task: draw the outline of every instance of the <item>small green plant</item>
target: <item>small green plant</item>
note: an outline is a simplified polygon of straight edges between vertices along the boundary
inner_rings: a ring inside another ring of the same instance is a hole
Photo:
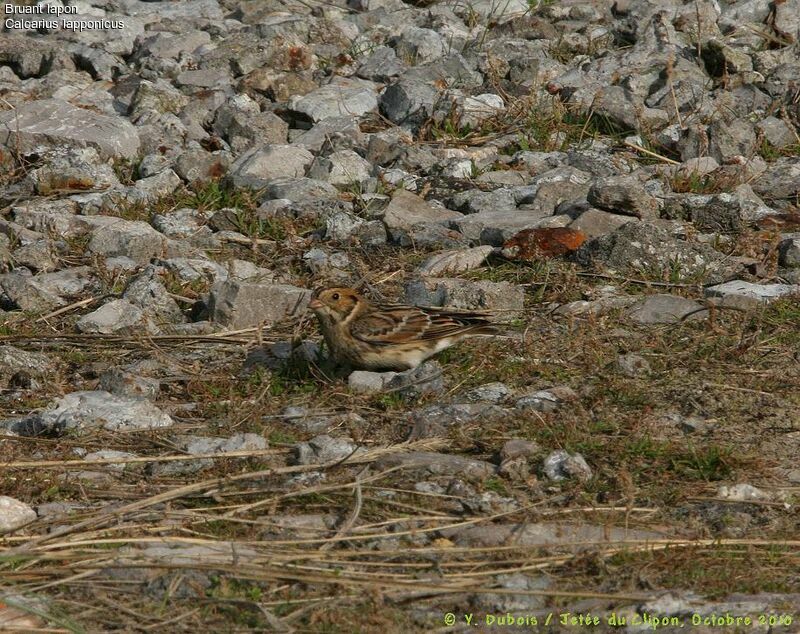
[[[712,446],[696,449],[690,446],[683,454],[671,459],[672,470],[681,477],[694,480],[713,481],[723,480],[729,478],[732,472],[732,465],[733,451],[727,448],[723,448]]]

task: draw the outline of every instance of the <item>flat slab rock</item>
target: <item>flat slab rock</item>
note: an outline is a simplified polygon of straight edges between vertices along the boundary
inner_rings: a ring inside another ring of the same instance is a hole
[[[693,300],[682,297],[665,294],[650,295],[639,301],[626,312],[627,317],[634,322],[642,324],[660,324],[675,323],[685,320],[696,320],[706,318],[709,312],[704,309],[703,305]]]
[[[384,211],[383,220],[390,231],[407,230],[419,223],[442,223],[455,218],[461,218],[464,214],[431,204],[419,196],[405,190],[399,189],[394,194],[391,201]]]
[[[97,428],[101,428],[111,431],[121,431],[142,430],[169,427],[174,423],[170,416],[148,401],[118,396],[99,390],[72,392],[59,399],[49,408],[41,412],[32,414],[18,421],[12,421],[6,425],[14,433],[25,436],[37,435],[43,432],[54,433],[61,433],[68,430],[84,431]]]
[[[485,245],[462,250],[449,250],[432,255],[417,267],[416,273],[422,276],[442,276],[459,273],[480,267],[493,250],[491,246]]]
[[[405,301],[415,305],[441,307],[464,311],[487,311],[494,314],[494,319],[499,322],[510,321],[521,315],[524,308],[524,287],[507,282],[473,281],[451,278],[431,278],[412,279],[405,287]]]
[[[136,128],[126,120],[75,107],[69,103],[56,99],[26,102],[13,110],[0,113],[0,143],[19,149],[24,153],[32,151],[38,146],[65,147],[95,147],[103,159],[114,158],[136,158],[140,143]]]
[[[564,550],[575,551],[592,550],[594,544],[611,544],[629,540],[650,540],[664,539],[666,536],[656,532],[586,524],[577,524],[553,522],[543,522],[530,524],[500,524],[449,529],[442,529],[442,534],[460,546],[472,547],[483,546],[496,546],[512,543],[522,546],[558,546]]]
[[[735,280],[705,288],[705,295],[712,297],[720,297],[725,298],[731,296],[736,296],[760,302],[769,302],[785,296],[800,294],[800,284],[757,284],[741,280]]]
[[[37,514],[30,506],[14,498],[6,496],[0,496],[0,534],[11,532],[37,519]]]
[[[399,466],[405,469],[422,471],[431,475],[450,475],[469,478],[480,479],[487,477],[495,473],[496,469],[494,465],[484,461],[467,458],[461,456],[431,452],[408,452],[402,453],[390,454],[380,459],[377,464],[377,468],[381,470]]]
[[[300,314],[306,309],[311,297],[309,290],[285,284],[247,282],[230,279],[213,284],[209,300],[209,310],[212,321],[234,329],[251,327],[263,322],[269,324]]]

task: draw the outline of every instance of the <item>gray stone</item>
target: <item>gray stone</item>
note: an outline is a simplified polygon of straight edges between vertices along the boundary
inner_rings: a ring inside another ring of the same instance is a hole
[[[369,135],[366,158],[372,163],[382,166],[388,165],[400,157],[405,151],[408,146],[412,144],[413,139],[409,132],[403,128],[398,126],[392,126]]]
[[[33,38],[26,34],[19,34],[11,30],[4,30],[4,38],[2,51],[0,51],[0,66],[9,68],[16,79],[37,78],[58,69],[74,69],[74,64],[69,55],[61,51],[59,46],[54,42],[50,43],[43,38]],[[4,17],[10,17],[4,10]]]
[[[14,308],[35,313],[47,312],[64,305],[64,300],[41,285],[35,278],[21,275],[16,273],[0,274],[0,302],[7,304],[4,308]]]
[[[48,240],[41,240],[36,242],[22,246],[14,250],[12,255],[15,267],[24,267],[34,272],[47,272],[56,269],[56,261],[52,252],[52,243]]]
[[[234,187],[240,188],[260,189],[266,187],[273,180],[277,178],[296,178],[305,176],[306,171],[314,159],[313,155],[305,149],[288,145],[277,145],[273,144],[256,147],[242,154],[231,166],[227,178]],[[275,196],[282,198],[286,196]]]
[[[694,176],[703,176],[711,173],[717,170],[720,166],[718,162],[712,157],[705,156],[688,159],[675,168],[674,175],[686,178]]]
[[[635,176],[616,176],[603,179],[592,186],[588,193],[587,199],[590,204],[600,209],[620,214],[634,216],[641,219],[653,219],[659,216],[658,201],[648,193],[644,186]]]
[[[145,202],[151,203],[162,199],[175,192],[182,184],[180,177],[171,169],[166,169],[151,176],[140,179],[133,185],[136,191],[140,193],[139,199]]]
[[[800,192],[800,158],[792,157],[788,158],[781,158],[769,164],[766,172],[752,183],[753,191],[769,202],[784,202],[789,203],[795,199]]]
[[[307,173],[310,178],[326,181],[337,187],[355,187],[359,188],[371,178],[372,172],[372,165],[354,151],[347,149],[334,152],[326,157],[320,157],[316,158]]]
[[[274,273],[269,269],[258,266],[246,260],[234,259],[226,263],[227,277],[234,280],[244,281],[261,282],[273,281],[275,277]]]
[[[348,378],[348,386],[351,391],[358,394],[375,394],[386,390],[388,383],[398,374],[395,372],[382,372],[362,371],[358,370],[351,373]]]
[[[189,148],[177,157],[174,168],[177,174],[186,181],[192,182],[220,177],[227,172],[232,161],[230,153],[226,151],[208,152],[198,148]]]
[[[85,431],[100,428],[110,431],[128,431],[154,429],[168,427],[173,424],[171,417],[146,400],[116,396],[105,391],[80,391],[70,393],[59,399],[46,410],[33,414],[11,425],[11,430],[21,435],[37,435],[43,432],[60,434],[65,431]]]
[[[552,412],[556,410],[561,403],[561,399],[554,393],[548,390],[538,390],[520,397],[513,406],[517,409],[525,411],[526,410],[542,412]]]
[[[30,171],[28,177],[39,194],[46,196],[66,190],[82,190],[103,189],[120,184],[111,165],[105,163],[96,149],[92,147],[76,148],[68,147],[64,148],[58,147],[48,152],[44,165]]]
[[[208,280],[213,282],[228,279],[228,272],[223,266],[211,260],[207,260],[202,258],[170,258],[159,262],[168,272],[176,276],[179,281],[183,283],[188,283],[200,280]]]
[[[228,438],[215,438],[199,436],[186,436],[182,438],[180,444],[185,452],[190,455],[223,454],[244,451],[260,451],[268,448],[268,443],[262,436],[251,433],[240,433]],[[158,477],[171,477],[196,473],[214,465],[214,458],[200,458],[195,460],[147,463],[146,472],[149,476]]]
[[[449,224],[464,235],[468,240],[498,247],[522,230],[541,227],[564,226],[571,220],[566,216],[562,219],[552,216],[550,212],[535,210],[515,209],[506,211],[487,211],[468,215],[452,220]]]
[[[323,149],[337,151],[346,149],[350,150],[363,148],[366,136],[360,129],[357,117],[350,115],[336,117],[331,117],[318,122],[309,130],[300,133],[292,137],[292,144],[302,147],[314,153],[319,153]]]
[[[534,441],[519,439],[513,439],[505,442],[500,452],[500,458],[504,461],[521,457],[525,458],[529,458],[533,457],[541,451],[541,447]]]
[[[664,216],[673,219],[691,220],[696,227],[703,231],[726,233],[739,233],[749,225],[762,218],[775,213],[771,208],[767,207],[748,185],[743,185],[733,193],[707,194],[673,194],[665,198]]]
[[[775,30],[779,36],[791,43],[797,43],[800,39],[800,1],[796,0],[788,0],[785,2],[781,2],[774,5],[775,15],[773,25]]]
[[[390,85],[380,96],[380,110],[392,123],[408,125],[421,125],[432,115],[436,104],[439,98],[439,91],[427,81],[400,78],[400,80]]]
[[[92,232],[92,236],[87,248],[92,253],[107,257],[126,256],[140,264],[148,264],[153,257],[162,256],[167,246],[165,237],[143,221],[131,221],[115,218],[103,220]]]
[[[14,498],[6,496],[0,496],[0,534],[4,534],[12,532],[36,520],[37,516],[36,512],[28,505]]]
[[[357,76],[361,78],[377,82],[389,83],[391,79],[393,79],[398,76],[406,69],[406,65],[398,59],[394,49],[386,46],[379,46],[373,50],[363,63],[362,62],[357,71]]]
[[[753,125],[745,119],[737,118],[729,122],[718,119],[714,120],[708,127],[709,143],[707,153],[721,163],[735,156],[749,157],[755,152],[757,139]]]
[[[155,266],[150,265],[130,280],[122,296],[123,299],[138,307],[147,315],[151,317],[157,325],[179,323],[186,323],[186,318],[175,300],[170,295],[165,288],[159,277]]]
[[[0,375],[8,376],[21,372],[40,374],[44,374],[53,369],[54,363],[49,356],[41,352],[30,351],[21,349],[9,344],[4,344],[0,349]]]
[[[513,320],[522,314],[524,306],[524,288],[507,282],[473,281],[445,278],[425,278],[418,280],[411,280],[405,287],[405,301],[414,305],[452,308],[458,310],[495,312],[494,319],[501,322]]]
[[[64,298],[76,298],[86,292],[96,292],[100,286],[97,274],[91,267],[85,266],[67,268],[53,272],[40,274],[33,278],[39,288],[48,293]]]
[[[318,248],[314,248],[303,254],[303,260],[312,271],[313,273],[330,278],[347,278],[350,274],[346,271],[351,265],[350,260],[346,253],[338,251],[330,253]]]
[[[567,226],[571,229],[581,231],[589,237],[587,238],[593,238],[611,233],[626,223],[634,221],[632,217],[622,215],[608,212],[593,208],[589,208],[584,211]]]
[[[486,93],[470,97],[465,97],[457,109],[458,121],[462,129],[474,129],[478,128],[485,122],[502,113],[505,109],[505,103],[501,96],[491,93]]]
[[[689,243],[675,238],[667,231],[653,224],[644,221],[627,223],[611,233],[588,241],[574,253],[574,259],[583,266],[603,266],[612,271],[627,274],[654,276],[675,281],[700,278],[713,282],[737,272],[740,268],[736,263],[730,262],[720,253],[706,245]]]
[[[159,397],[160,389],[160,381],[154,378],[145,377],[121,368],[111,368],[100,374],[99,384],[99,388],[115,395],[134,398],[141,398],[154,400]]]
[[[116,299],[108,302],[94,311],[81,317],[76,323],[76,327],[80,332],[94,334],[133,334],[143,330],[148,331],[152,329],[148,328],[144,311],[140,308],[123,299]]]
[[[82,458],[88,462],[120,459],[120,463],[112,463],[101,466],[109,470],[121,472],[127,469],[134,471],[137,467],[136,463],[132,463],[126,462],[127,459],[136,458],[136,454],[121,451],[111,450],[100,450],[93,452],[87,453]]]
[[[498,403],[503,401],[510,395],[511,391],[503,382],[492,382],[476,387],[466,392],[463,396],[467,401],[478,402]]]
[[[650,540],[663,539],[663,535],[659,532],[620,528],[604,525],[558,522],[545,522],[535,523],[527,522],[523,524],[494,524],[490,526],[479,526],[459,527],[442,531],[444,535],[461,547],[500,546],[508,544],[511,539],[516,546],[541,547],[557,547],[573,552],[592,551],[598,543],[611,544],[633,540]]]
[[[334,438],[327,435],[320,435],[307,442],[297,444],[293,449],[295,463],[300,465],[321,464],[342,461],[365,451],[364,447],[359,447],[349,439],[343,438]]]
[[[8,238],[15,241],[20,245],[28,245],[46,239],[46,236],[38,232],[29,230],[18,224],[5,220],[0,220],[0,235],[4,235]]]
[[[558,450],[548,455],[543,464],[543,472],[550,479],[556,481],[561,481],[569,478],[573,478],[582,481],[590,480],[593,474],[589,466],[581,454],[577,453],[571,454],[563,450]]]
[[[163,214],[155,214],[150,222],[157,231],[170,238],[188,241],[199,246],[213,244],[212,231],[208,224],[210,213],[188,208],[182,208]]]
[[[103,158],[135,158],[139,149],[139,140],[136,129],[130,122],[118,117],[112,117],[75,107],[65,102],[53,99],[27,102],[13,110],[0,112],[0,143],[27,153],[34,152],[39,146],[56,147],[94,147]]]
[[[405,452],[386,455],[378,460],[376,467],[381,470],[397,467],[420,474],[419,478],[448,475],[473,480],[481,480],[495,473],[495,467],[489,463],[456,455],[443,454],[431,452]]]
[[[290,109],[303,114],[315,122],[333,117],[350,116],[359,116],[378,109],[378,100],[375,84],[362,80],[341,78],[341,76],[330,83],[304,95],[290,99]]]
[[[617,367],[622,374],[630,378],[640,378],[648,375],[651,371],[651,367],[648,361],[641,355],[634,353],[621,354],[617,358]]]
[[[310,364],[316,362],[320,356],[320,347],[313,341],[303,341],[299,343],[289,341],[280,341],[264,347],[255,348],[249,352],[243,364],[242,371],[245,376],[258,367],[265,367],[271,370],[294,370],[305,368]]]
[[[429,257],[415,269],[416,274],[423,276],[433,277],[459,273],[481,267],[488,256],[494,249],[490,246],[479,246],[470,249],[446,251],[435,254]]]
[[[299,315],[306,310],[311,294],[308,290],[285,284],[251,282],[228,279],[214,284],[209,299],[209,311],[212,321],[233,329],[245,328],[258,325],[262,323],[271,324]]]
[[[781,266],[792,267],[800,267],[800,233],[784,234],[779,245],[779,259],[778,261]]]
[[[755,303],[766,303],[785,296],[800,294],[800,284],[759,284],[737,280],[727,282],[704,288],[706,296],[726,299],[730,297],[738,297]]]
[[[505,186],[519,186],[524,185],[527,179],[527,175],[522,172],[509,169],[507,170],[497,170],[482,173],[475,179],[477,183],[484,183],[492,185]]]
[[[138,85],[132,99],[129,116],[136,124],[151,123],[161,120],[157,115],[167,114],[178,115],[189,102],[189,98],[167,81],[163,79],[156,79],[153,81],[143,80]]]
[[[286,144],[288,132],[288,124],[276,115],[270,112],[261,112],[256,104],[254,110],[247,110],[230,103],[222,106],[216,111],[213,129],[216,133],[227,141],[234,152],[241,152],[256,144]],[[236,98],[243,98],[241,94]]]
[[[474,599],[475,603],[488,614],[527,614],[546,608],[546,597],[534,593],[545,591],[551,587],[551,580],[545,575],[534,576],[521,573],[499,574],[495,578],[496,587],[501,589],[511,591],[507,594],[477,594]],[[513,594],[516,590],[520,594]],[[535,594],[526,594],[530,592]]]
[[[769,116],[756,122],[756,128],[759,134],[775,148],[780,149],[793,145],[798,144],[798,139],[793,130],[786,122],[773,116]]]
[[[458,248],[466,248],[469,242],[465,236],[457,231],[436,223],[422,223],[405,230],[397,237],[396,241],[399,246],[424,249],[439,248],[453,249]],[[383,229],[386,238],[386,229],[384,224],[378,221]]]
[[[402,31],[395,44],[395,51],[398,58],[412,65],[424,64],[444,57],[447,51],[447,44],[440,34],[430,29],[413,26],[408,26]]]
[[[693,300],[679,296],[664,294],[655,294],[644,297],[626,311],[626,316],[634,322],[641,324],[655,324],[678,323],[684,320],[698,320],[706,318],[708,314],[703,305]]]
[[[462,217],[461,213],[438,207],[426,201],[420,197],[404,190],[396,190],[391,201],[384,211],[383,221],[393,237],[397,234],[402,235],[415,225],[427,223],[443,223],[454,218]]]
[[[281,414],[283,419],[286,423],[307,433],[319,434],[340,428],[353,426],[360,427],[366,425],[366,421],[360,416],[352,411],[341,415],[329,416],[316,416],[304,406],[290,406],[283,409]]]
[[[772,495],[765,491],[746,483],[735,484],[730,486],[726,485],[720,486],[717,493],[717,497],[734,501],[750,501],[754,500],[769,501],[773,499]]]
[[[416,400],[423,397],[441,394],[445,388],[441,366],[435,361],[427,361],[419,366],[396,374],[385,383],[385,390],[398,395],[406,401]]]
[[[452,198],[452,205],[460,211],[470,214],[474,214],[486,212],[511,211],[512,212],[516,210],[516,200],[512,189],[507,187],[503,187],[487,192],[477,189],[473,189],[457,193]]]
[[[170,158],[161,154],[149,154],[142,159],[138,167],[138,174],[142,179],[150,177],[160,173],[169,168],[172,162]]]
[[[416,439],[446,436],[451,428],[467,426],[473,424],[502,420],[508,416],[509,411],[490,403],[456,403],[444,405],[434,405],[412,412],[411,417],[413,425],[409,439]]]
[[[304,203],[315,200],[324,199],[335,200],[339,194],[337,189],[327,182],[309,178],[299,178],[283,177],[271,180],[265,190],[263,199],[286,199],[293,202]]]

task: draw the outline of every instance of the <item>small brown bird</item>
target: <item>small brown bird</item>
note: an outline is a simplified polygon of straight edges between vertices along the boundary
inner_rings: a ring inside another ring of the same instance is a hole
[[[487,336],[497,333],[496,328],[489,322],[487,313],[449,311],[435,308],[397,305],[374,305],[350,288],[331,288],[317,292],[309,305],[317,317],[324,337],[334,359],[355,369],[380,370],[407,370],[415,367],[431,356],[470,336]]]

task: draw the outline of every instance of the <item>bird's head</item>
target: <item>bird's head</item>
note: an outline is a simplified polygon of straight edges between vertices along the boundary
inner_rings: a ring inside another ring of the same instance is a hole
[[[321,319],[326,319],[335,322],[340,322],[345,321],[359,305],[362,305],[364,301],[355,290],[350,288],[338,287],[323,290],[316,292],[309,304],[309,308]]]

